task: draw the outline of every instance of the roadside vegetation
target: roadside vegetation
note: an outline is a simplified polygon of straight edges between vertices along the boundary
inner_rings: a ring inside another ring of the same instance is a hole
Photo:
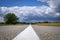
[[[42,23],[37,23],[33,25],[44,26],[60,26],[60,22],[50,22],[46,23],[44,22],[40,22]]]
[[[16,25],[28,25],[30,23],[22,23],[10,24],[0,23],[0,26],[5,26]]]
[[[49,23],[42,22],[38,22],[36,23],[31,23],[33,25],[42,26],[60,26],[60,22],[47,22]],[[0,26],[4,26],[13,25],[26,25],[30,24],[30,23],[20,22],[19,23],[13,24],[8,24],[0,23]]]

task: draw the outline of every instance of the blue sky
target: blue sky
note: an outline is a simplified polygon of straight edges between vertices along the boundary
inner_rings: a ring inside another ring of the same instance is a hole
[[[14,6],[38,6],[47,5],[48,7],[48,3],[47,2],[43,2],[35,0],[0,0],[0,6],[5,6],[9,7]]]
[[[19,19],[18,21],[21,22],[34,22],[45,21],[49,21],[54,22],[52,21],[57,22],[55,21],[60,22],[60,1],[58,0],[0,0],[0,22],[3,22],[4,20],[3,16],[4,17],[7,13],[11,13],[10,12],[15,14]]]

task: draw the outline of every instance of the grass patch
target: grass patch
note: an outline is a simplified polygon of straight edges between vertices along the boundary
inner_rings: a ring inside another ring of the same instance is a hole
[[[60,26],[60,22],[55,23],[57,22],[50,22],[46,23],[40,22],[42,23],[31,23],[33,25],[44,26]],[[28,25],[29,23],[23,23],[11,24],[6,24],[2,23],[4,24],[0,24],[0,26],[4,26],[15,25]]]
[[[44,26],[60,26],[60,23],[37,23],[33,25]]]
[[[29,25],[27,24],[0,24],[0,26],[5,26],[16,25]]]

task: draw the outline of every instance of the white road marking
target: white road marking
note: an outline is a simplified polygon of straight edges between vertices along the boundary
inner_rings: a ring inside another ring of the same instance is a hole
[[[27,28],[16,36],[13,40],[40,40],[38,36],[34,30],[33,29],[31,25],[31,23]]]

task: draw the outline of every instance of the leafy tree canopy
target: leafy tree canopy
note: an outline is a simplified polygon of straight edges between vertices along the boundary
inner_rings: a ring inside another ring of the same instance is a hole
[[[4,19],[5,23],[9,24],[13,24],[17,22],[18,18],[17,17],[14,13],[9,13],[5,15]]]

